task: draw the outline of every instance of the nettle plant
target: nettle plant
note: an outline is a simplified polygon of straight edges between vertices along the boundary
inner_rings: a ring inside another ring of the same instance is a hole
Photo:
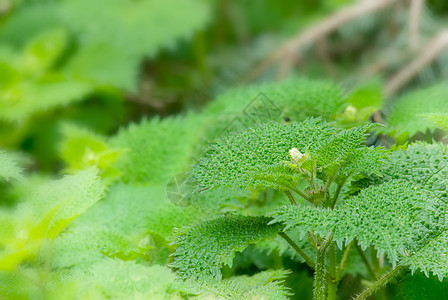
[[[381,147],[366,146],[365,141],[370,132],[380,126],[371,124],[346,129],[338,128],[320,118],[311,118],[302,122],[282,123],[269,123],[226,135],[211,143],[191,172],[191,179],[198,194],[215,189],[253,190],[263,192],[272,189],[283,192],[290,203],[264,215],[242,215],[235,212],[180,230],[176,242],[177,246],[172,265],[186,281],[198,283],[203,289],[213,287],[216,296],[227,296],[216,291],[223,281],[222,267],[226,264],[231,265],[236,252],[242,251],[251,244],[264,243],[278,243],[277,237],[281,237],[314,272],[313,299],[336,299],[351,260],[363,261],[363,268],[371,279],[364,282],[364,290],[355,295],[355,299],[363,299],[375,293],[398,276],[423,271],[427,276],[432,273],[441,280],[448,276],[448,267],[447,178],[448,149],[444,144],[419,142],[408,146],[394,147],[387,150]],[[265,285],[265,297],[273,299],[288,298],[288,290],[279,286],[278,278],[273,277],[270,283]],[[283,270],[282,279],[288,274]]]

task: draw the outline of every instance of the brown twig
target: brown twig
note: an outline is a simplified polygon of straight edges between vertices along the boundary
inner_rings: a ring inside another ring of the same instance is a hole
[[[432,63],[439,55],[444,49],[448,47],[448,30],[445,30],[440,33],[425,46],[418,57],[412,61],[409,65],[401,70],[389,80],[385,88],[385,94],[388,96],[394,95],[396,93],[417,74],[423,69]]]
[[[10,12],[13,7],[13,5],[12,1],[5,1],[0,3],[0,17],[4,15],[5,15]]]
[[[420,41],[420,24],[422,12],[424,4],[424,0],[411,0],[410,6],[409,19],[408,27],[409,33],[409,44],[411,48],[413,51],[417,51]]]
[[[314,25],[294,36],[264,60],[246,77],[244,81],[249,81],[256,78],[272,66],[286,59],[288,61],[297,61],[295,60],[291,60],[304,46],[313,44],[317,41],[324,38],[345,24],[364,15],[372,13],[388,7],[402,0],[364,0],[340,10],[334,14],[325,19],[320,23]],[[282,65],[282,73],[287,68]]]

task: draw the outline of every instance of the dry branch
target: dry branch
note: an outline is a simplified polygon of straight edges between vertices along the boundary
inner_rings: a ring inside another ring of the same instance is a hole
[[[440,33],[425,46],[418,57],[413,61],[406,67],[400,71],[388,81],[388,83],[385,88],[385,93],[388,97],[394,94],[398,91],[407,83],[418,73],[433,62],[439,55],[442,51],[448,48],[448,30],[445,30]]]
[[[299,60],[295,57],[302,48],[307,45],[313,44],[335,31],[346,23],[363,16],[386,8],[402,0],[364,0],[340,10],[334,14],[325,19],[321,22],[306,29],[290,39],[257,66],[248,76],[247,81],[257,77],[273,65],[282,61],[285,61],[281,68],[283,73],[292,67],[286,67]]]
[[[419,46],[420,40],[420,24],[422,12],[424,4],[424,0],[411,0],[410,12],[409,19],[409,43],[412,50],[417,50]]]

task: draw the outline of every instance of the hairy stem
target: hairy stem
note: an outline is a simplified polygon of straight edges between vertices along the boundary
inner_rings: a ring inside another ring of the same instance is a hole
[[[330,234],[319,246],[316,257],[316,264],[314,282],[314,287],[313,300],[323,300],[327,298],[328,284],[330,280],[327,274],[326,267],[326,252],[328,247],[333,243],[332,238],[332,234]]]
[[[369,296],[372,295],[381,288],[388,283],[393,279],[400,274],[403,269],[403,267],[399,265],[387,273],[386,273],[380,277],[380,278],[367,288],[360,294],[353,299],[356,300],[361,300],[365,299]]]
[[[285,192],[288,198],[292,205],[297,205],[297,202],[290,191],[289,190],[285,190]]]
[[[338,283],[336,279],[336,273],[337,275],[336,268],[336,250],[334,242],[332,242],[329,247],[329,271],[330,279],[328,285],[328,300],[336,300],[337,291],[337,287]]]
[[[365,253],[357,243],[355,243],[356,248],[360,255],[365,265],[370,276],[373,280],[377,280],[377,278],[375,274],[374,270]]]
[[[279,233],[279,234],[288,244],[292,246],[292,247],[306,262],[310,267],[314,269],[316,265],[316,264],[311,257],[310,257],[293,241],[286,233],[282,232]]]

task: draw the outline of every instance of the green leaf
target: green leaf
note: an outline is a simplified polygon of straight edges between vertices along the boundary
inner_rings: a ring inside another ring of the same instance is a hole
[[[183,207],[177,206],[169,201],[166,196],[166,192],[164,186],[137,186],[130,184],[119,183],[111,187],[105,199],[93,207],[87,213],[77,220],[77,224],[88,227],[104,228],[112,232],[132,236],[141,237],[149,231],[166,238],[170,237],[173,233],[173,228],[185,226],[196,220],[195,209],[191,207]]]
[[[424,114],[431,113],[448,113],[448,87],[445,82],[407,94],[392,102],[390,106],[387,118],[388,127],[392,132],[393,130],[396,137],[406,133],[412,136],[419,132],[425,133],[428,130],[432,130],[438,127],[432,121],[425,118]]]
[[[138,241],[133,240],[126,236],[120,233],[107,230],[103,228],[93,228],[85,226],[75,226],[75,227],[57,237],[54,242],[52,252],[52,259],[51,263],[54,268],[65,268],[88,269],[95,263],[102,261],[106,257],[116,257],[125,260],[134,259],[138,257],[144,257],[143,252],[149,249],[138,246]]]
[[[448,131],[448,113],[425,113],[427,114],[422,114],[423,117],[431,121],[439,128],[443,129],[444,131]]]
[[[426,243],[421,243],[419,246],[407,251],[408,255],[403,260],[403,265],[408,265],[412,272],[419,270],[423,271],[427,277],[431,273],[436,276],[441,281],[448,276],[448,260],[447,256],[448,252],[448,228],[445,226],[444,230],[440,230],[439,234],[430,236]]]
[[[373,176],[370,182],[376,184],[396,179],[403,179],[414,182],[431,191],[443,202],[448,200],[447,194],[448,190],[446,179],[448,176],[448,146],[441,144],[436,144],[416,143],[409,146],[404,150],[393,151],[389,157],[389,161],[383,166],[380,172],[382,176]]]
[[[205,222],[183,230],[179,234],[175,243],[178,245],[174,254],[174,261],[171,266],[178,269],[183,278],[200,278],[213,277],[220,279],[222,275],[220,270],[221,266],[225,264],[231,266],[233,258],[236,252],[244,250],[249,244],[254,244],[265,239],[273,238],[278,233],[281,226],[277,225],[267,225],[271,218],[262,217],[236,216],[227,216]]]
[[[288,161],[290,161],[289,150],[296,147],[302,154],[308,149],[311,155],[310,162],[317,161],[317,167],[325,169],[338,165],[342,165],[355,150],[364,147],[360,145],[365,136],[364,132],[369,126],[362,126],[347,130],[338,129],[319,119],[308,119],[304,122],[287,124],[271,123],[230,134],[214,142],[206,148],[204,156],[193,169],[191,173],[191,178],[197,185],[199,189],[221,187],[267,189],[265,188],[284,189],[293,189],[304,174],[286,166]],[[373,158],[372,164],[376,165],[381,157],[358,155],[359,161],[357,165],[362,167],[361,159]],[[354,165],[353,161],[348,163]]]
[[[106,140],[106,137],[94,133],[86,129],[78,127],[74,125],[66,124],[62,127],[62,131],[64,138],[60,146],[60,150],[61,156],[67,164],[67,172],[73,172],[95,166],[104,171],[103,172],[102,177],[117,177],[120,172],[111,165],[120,157],[124,151],[120,149],[115,149],[109,146]]]
[[[167,1],[163,0],[143,0],[138,2],[126,0],[101,0],[93,2],[86,0],[68,0],[60,3],[61,20],[65,23],[79,35],[81,44],[87,44],[106,43],[123,52],[123,56],[132,55],[137,55],[139,60],[145,55],[154,56],[160,49],[172,46],[177,39],[191,37],[194,31],[203,28],[208,19],[208,6],[206,2],[194,0]],[[86,11],[86,7],[91,8]]]
[[[119,260],[106,259],[101,262],[93,265],[84,277],[85,284],[99,290],[106,298],[123,299],[153,299],[170,298],[174,297],[172,290],[176,276],[169,268],[162,266],[144,266],[131,261],[124,262]]]
[[[339,165],[343,162],[347,160],[360,145],[363,140],[365,140],[365,131],[372,125],[365,125],[338,132],[334,134],[326,141],[315,151],[316,160],[319,167],[323,168],[327,168],[335,165]]]
[[[167,199],[164,187],[137,186],[118,183],[110,188],[105,198],[76,220],[67,232],[57,238],[54,242],[54,252],[53,265],[60,268],[74,266],[78,268],[89,268],[90,264],[97,261],[105,256],[119,258],[125,260],[135,259],[139,258],[157,263],[166,263],[169,255],[168,242],[173,240],[174,228],[185,226],[199,220],[204,215],[192,206],[184,207],[176,206]]]
[[[185,294],[193,294],[197,296],[197,299],[208,299],[212,298],[225,299],[260,299],[258,298],[275,300],[280,299],[287,299],[290,294],[287,289],[282,284],[284,279],[290,272],[281,269],[279,270],[274,270],[264,271],[251,276],[237,276],[222,280],[209,279],[205,279],[197,281],[193,280],[188,280],[182,283],[178,284],[178,288]]]
[[[66,49],[68,41],[68,34],[62,27],[57,29],[54,29],[44,32],[28,42],[23,54],[17,64],[18,69],[25,74],[29,74],[31,75],[45,71],[53,66],[61,56],[64,50]]]
[[[361,84],[353,88],[348,95],[345,100],[346,102],[354,107],[359,110],[368,108],[374,110],[372,111],[378,110],[382,107],[383,101],[383,97],[382,92],[383,88],[381,82],[376,79]]]
[[[0,119],[8,121],[22,121],[35,113],[41,112],[67,105],[74,102],[83,100],[86,95],[92,91],[92,87],[85,83],[78,81],[70,80],[58,74],[47,74],[42,77],[35,79],[27,79],[23,78],[20,82],[5,89],[0,90]]]
[[[78,51],[73,54],[64,66],[61,71],[67,77],[85,81],[95,86],[110,86],[128,91],[137,92],[137,83],[138,81],[140,60],[135,58],[124,55],[121,50],[105,43],[96,43],[83,46]]]
[[[4,180],[8,181],[11,179],[19,180],[23,180],[24,179],[23,175],[23,171],[21,167],[20,168],[17,162],[17,157],[15,154],[9,153],[5,151],[0,150],[0,178],[4,179]]]
[[[370,175],[371,174],[375,174],[379,175],[382,173],[380,171],[385,164],[388,154],[383,148],[379,147],[363,147],[355,150],[342,165],[339,172],[346,175],[362,173]]]
[[[274,212],[272,223],[283,223],[286,230],[292,228],[298,230],[303,239],[309,231],[323,236],[332,232],[334,240],[338,243],[339,248],[356,238],[361,247],[365,248],[372,245],[381,253],[386,253],[392,262],[396,263],[403,257],[405,252],[416,247],[430,232],[427,227],[430,223],[428,219],[428,213],[435,207],[434,198],[429,192],[411,182],[400,180],[394,180],[362,190],[358,195],[348,199],[334,210],[302,205],[296,206],[290,206]]]
[[[220,95],[204,111],[205,115],[222,118],[229,120],[233,119],[237,115],[244,118],[243,111],[249,114],[258,112],[260,115],[250,116],[264,122],[275,120],[280,122],[281,118],[286,118],[292,121],[302,121],[310,117],[322,117],[325,119],[333,119],[344,107],[343,91],[339,86],[331,82],[326,81],[312,80],[304,78],[291,78],[279,83],[268,83],[252,85],[238,88],[231,90]]]
[[[440,280],[448,275],[447,271],[448,261],[445,257],[445,253],[448,253],[448,245],[447,240],[448,228],[445,223],[445,221],[448,211],[446,205],[448,198],[448,186],[447,182],[448,174],[448,146],[441,144],[416,143],[409,146],[404,150],[393,151],[389,158],[388,163],[384,165],[380,172],[381,176],[374,176],[357,183],[358,186],[363,187],[370,185],[377,185],[392,182],[396,180],[405,180],[414,184],[418,189],[427,193],[427,203],[432,202],[430,207],[422,211],[421,218],[424,218],[427,227],[413,233],[415,240],[414,244],[406,246],[402,251],[406,250],[405,255],[401,255],[402,260],[402,264],[408,265],[413,271],[420,269],[427,274],[431,273],[439,277]],[[415,193],[411,193],[413,198]]]
[[[13,269],[21,262],[26,259],[35,257],[42,244],[46,241],[53,239],[75,218],[86,211],[90,207],[101,198],[104,192],[104,188],[97,176],[97,169],[91,168],[71,176],[67,176],[59,180],[47,182],[34,188],[21,206],[18,207],[12,214],[12,218],[8,223],[11,230],[7,235],[7,238],[3,237],[2,242],[3,249],[0,253],[0,270],[9,270]]]
[[[173,176],[186,171],[192,159],[198,138],[197,131],[201,125],[196,118],[190,115],[186,117],[167,118],[162,120],[158,118],[148,120],[144,120],[139,124],[131,124],[126,129],[121,129],[117,135],[110,140],[110,145],[117,148],[126,149],[126,155],[124,155],[117,161],[116,166],[123,173],[122,180],[126,182],[141,183],[166,184]]]

